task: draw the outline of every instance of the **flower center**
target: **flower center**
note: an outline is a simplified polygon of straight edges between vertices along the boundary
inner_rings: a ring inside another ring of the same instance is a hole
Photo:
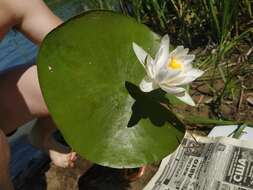
[[[172,59],[168,61],[167,66],[168,67],[174,69],[181,69],[182,68],[182,64],[176,59],[174,58],[170,58]]]

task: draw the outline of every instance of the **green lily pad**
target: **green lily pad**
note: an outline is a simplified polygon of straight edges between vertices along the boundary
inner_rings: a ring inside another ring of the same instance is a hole
[[[138,85],[146,73],[132,50],[132,42],[139,44],[148,52],[154,55],[158,48],[160,37],[143,25],[138,23],[132,18],[108,11],[91,11],[71,19],[50,33],[43,42],[38,57],[38,67],[39,79],[45,100],[52,116],[67,142],[77,153],[89,160],[101,165],[118,168],[128,167],[129,168],[136,167],[160,160],[173,151],[179,145],[178,141],[184,136],[184,130],[173,114],[158,103],[164,94],[157,91],[146,93],[139,91]]]

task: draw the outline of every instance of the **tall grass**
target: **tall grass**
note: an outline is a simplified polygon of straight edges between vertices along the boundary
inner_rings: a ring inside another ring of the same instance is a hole
[[[197,56],[196,64],[203,69],[207,70],[205,77],[204,75],[206,85],[209,87],[213,95],[213,100],[212,104],[215,115],[219,117],[219,108],[224,99],[228,98],[236,99],[236,96],[242,87],[241,76],[252,68],[251,60],[247,54],[248,50],[253,46],[252,7],[252,0],[164,0],[121,0],[115,1],[110,3],[118,3],[122,12],[125,14],[135,17],[139,22],[144,23],[154,30],[162,35],[166,33],[170,34],[171,40],[174,45],[183,44],[193,49],[201,49],[201,56]],[[108,4],[106,0],[91,0],[101,8],[112,9],[112,4]],[[223,83],[222,87],[217,88],[216,83],[217,79]],[[238,60],[240,57],[248,57],[245,59]]]
[[[176,45],[183,44],[193,49],[202,49],[201,53],[196,62],[201,68],[207,70],[204,81],[209,88],[213,95],[213,100],[212,105],[216,116],[220,117],[219,108],[225,98],[230,98],[235,99],[238,92],[242,89],[241,76],[252,68],[252,61],[247,53],[253,45],[252,0],[190,0],[186,1],[180,0],[160,0],[155,1],[149,0],[127,0],[120,3],[122,8],[128,14],[137,18],[137,20],[150,26],[155,31],[161,34],[168,33],[172,39],[171,41]],[[217,88],[216,81],[218,80],[223,83],[222,87]],[[239,60],[239,57],[246,57],[248,58]]]
[[[213,37],[213,39],[218,41],[221,42],[227,38],[229,34],[231,34],[232,29],[235,27],[236,21],[239,11],[239,0],[232,0],[234,1],[228,0],[219,0],[221,1],[213,0],[203,0],[203,2],[207,11],[209,15],[210,21]]]
[[[241,78],[245,78],[253,69],[253,57],[250,49],[253,45],[253,25],[252,0],[162,0],[60,0],[61,1],[78,1],[90,9],[99,9],[118,10],[137,19],[138,21],[147,25],[156,32],[162,35],[166,33],[170,35],[171,40],[174,45],[183,44],[199,53],[197,56],[196,65],[202,69],[207,70],[205,75],[202,79],[210,89],[213,95],[213,104],[217,113],[221,104],[224,99],[228,98],[236,99],[236,93],[242,89],[242,85]],[[217,80],[224,82],[222,87],[217,88],[216,83]],[[47,0],[52,3],[58,3],[59,0]]]

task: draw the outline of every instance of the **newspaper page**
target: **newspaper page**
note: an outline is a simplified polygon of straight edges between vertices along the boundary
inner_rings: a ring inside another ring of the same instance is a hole
[[[227,137],[207,137],[193,136],[187,133],[181,144],[175,152],[164,159],[161,164],[158,171],[144,189],[145,190],[249,190],[253,189],[253,142],[244,140],[240,140]]]

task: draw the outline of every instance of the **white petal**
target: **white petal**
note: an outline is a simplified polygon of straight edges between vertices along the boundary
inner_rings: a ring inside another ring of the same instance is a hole
[[[166,35],[161,39],[161,43],[158,53],[157,53],[154,61],[155,63],[155,73],[159,71],[162,66],[167,63],[169,56],[169,37],[170,36]]]
[[[185,90],[185,89],[181,87],[172,87],[167,85],[163,83],[159,83],[159,85],[161,88],[162,89],[168,93],[171,94],[178,94],[186,91]]]
[[[169,46],[170,40],[168,34],[167,34],[163,36],[161,40],[161,45],[164,46],[168,46],[169,49]]]
[[[156,73],[155,78],[155,80],[159,82],[159,83],[163,83],[163,82],[168,84],[168,82],[172,80],[179,75],[180,75],[181,71],[180,70],[176,70],[168,69],[166,66],[164,69],[164,67],[160,69],[158,73]]]
[[[170,81],[170,85],[173,86],[180,86],[188,84],[195,80],[197,78],[201,76],[202,74],[203,76],[204,71],[197,69],[193,69],[189,70],[183,74],[179,77],[175,78],[175,79]]]
[[[144,78],[141,82],[139,86],[140,86],[140,89],[144,92],[149,92],[153,90],[158,88],[158,87],[153,80],[147,77],[144,77]]]
[[[182,62],[184,66],[188,65],[189,64],[195,59],[195,55],[191,54],[184,56],[184,57]]]
[[[189,51],[189,49],[187,48],[182,47],[184,46],[177,46],[179,47],[175,49],[173,53],[173,51],[171,52],[171,56],[173,56],[177,59],[181,59],[187,56],[187,55]]]
[[[193,81],[204,74],[204,71],[197,69],[193,68],[189,70],[186,72],[185,79],[181,82],[181,86],[183,83],[183,85],[185,84]]]
[[[155,77],[154,70],[154,61],[151,57],[151,56],[148,55],[147,59],[146,70],[148,76],[152,79],[156,78]]]
[[[189,105],[194,106],[195,106],[195,104],[190,95],[186,92],[185,91],[184,95],[176,95],[177,98],[183,102]]]
[[[185,49],[181,52],[183,57],[184,54],[185,55],[187,55],[189,51],[189,48],[183,48]]]
[[[148,54],[145,52],[147,51],[145,51],[139,46],[134,42],[132,43],[133,49],[137,57],[141,64],[145,67],[145,61],[147,57]]]
[[[177,57],[181,56],[179,55],[184,55],[185,51],[184,46],[177,46],[176,49],[175,49],[171,52],[170,56]]]

